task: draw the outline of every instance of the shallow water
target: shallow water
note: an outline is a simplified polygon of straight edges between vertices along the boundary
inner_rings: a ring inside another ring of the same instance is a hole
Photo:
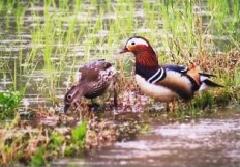
[[[54,165],[84,166],[88,167],[99,166],[151,166],[166,167],[164,166],[173,167],[177,166],[180,167],[190,166],[197,167],[210,166],[223,167],[240,166],[240,112],[234,112],[236,113],[219,114],[216,116],[209,118],[202,118],[197,120],[193,120],[185,122],[179,122],[169,123],[155,122],[151,124],[151,129],[147,134],[141,135],[138,139],[125,142],[116,142],[113,146],[107,147],[94,151],[85,157],[85,159],[65,159],[55,162]]]

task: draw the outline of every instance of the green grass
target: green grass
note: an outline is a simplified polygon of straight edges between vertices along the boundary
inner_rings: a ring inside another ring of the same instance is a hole
[[[84,140],[86,133],[86,122],[81,122],[79,126],[72,130],[71,136],[74,143],[75,142],[80,142],[84,141]]]
[[[25,38],[20,34],[26,34],[30,36],[29,45],[29,49],[20,48],[18,52],[8,52],[0,51],[1,55],[10,57],[14,55],[17,59],[5,59],[0,62],[1,67],[0,71],[2,76],[10,78],[13,90],[23,90],[28,93],[32,83],[35,83],[34,93],[37,93],[41,97],[48,98],[52,104],[56,104],[61,103],[57,97],[59,88],[65,88],[64,81],[72,82],[79,64],[83,64],[91,59],[104,58],[115,62],[114,57],[121,57],[116,52],[122,47],[127,38],[135,34],[147,37],[158,54],[160,63],[168,62],[187,64],[193,60],[200,59],[205,56],[209,57],[209,60],[219,51],[226,53],[234,49],[239,50],[240,28],[240,4],[238,0],[229,1],[224,0],[220,3],[212,0],[206,1],[199,1],[195,0],[191,1],[182,0],[178,1],[159,1],[153,2],[145,0],[141,2],[133,1],[120,0],[113,3],[109,0],[102,2],[93,0],[88,3],[80,0],[74,0],[70,3],[65,0],[57,2],[53,0],[22,2],[11,0],[0,2],[0,14],[5,17],[2,23],[5,35],[0,37],[0,39],[11,38],[7,35],[12,34],[18,40],[22,40]],[[229,87],[237,87],[240,82],[240,71],[237,67],[232,78],[222,75],[221,67],[216,65],[208,69],[220,76],[219,81],[228,87],[224,88],[226,93]],[[121,72],[126,74],[130,71],[128,58],[124,58],[117,63],[120,64]],[[44,77],[37,82],[30,78],[37,72],[41,73]],[[3,46],[10,49],[16,45],[13,43],[10,45]],[[26,83],[24,76],[29,76]],[[76,57],[79,53],[82,57]]]
[[[18,106],[19,106],[22,99],[22,94],[18,91],[9,91],[5,92],[0,92],[0,120],[3,120],[15,118],[14,117],[16,113],[15,112]]]
[[[163,1],[154,2],[144,1],[141,4],[134,1],[129,2],[124,0],[120,0],[112,4],[108,1],[104,2],[92,1],[85,7],[86,3],[76,0],[71,3],[64,1],[56,2],[52,0],[47,0],[42,4],[36,1],[22,3],[15,1],[7,1],[0,4],[1,14],[7,16],[5,22],[5,28],[8,32],[12,31],[8,18],[13,17],[17,34],[22,32],[28,30],[24,19],[27,15],[32,18],[34,26],[30,29],[31,41],[31,49],[25,53],[19,51],[19,61],[14,63],[14,69],[12,72],[14,88],[18,89],[26,85],[20,82],[23,75],[30,75],[36,71],[42,71],[46,76],[40,85],[45,85],[36,90],[41,96],[50,98],[53,103],[57,102],[56,99],[56,90],[61,84],[66,76],[66,69],[70,67],[70,74],[66,79],[71,81],[75,73],[77,65],[82,64],[90,59],[99,58],[104,58],[112,60],[113,57],[123,44],[123,40],[134,34],[146,36],[151,42],[153,46],[159,54],[159,59],[164,62],[177,62],[185,64],[197,57],[201,57],[204,52],[208,52],[212,53],[212,49],[220,50],[226,52],[233,48],[239,48],[239,26],[240,21],[239,14],[239,2],[235,0],[230,3],[226,0],[220,3],[210,0],[206,3],[201,1],[171,1],[167,2]],[[84,55],[82,59],[74,56],[70,58],[70,54],[75,55],[73,48],[81,48]],[[29,7],[33,8],[38,6],[42,7],[43,11],[32,10],[30,14],[26,12]],[[100,35],[104,31],[108,33],[107,35]],[[199,6],[204,8],[204,10],[199,10]],[[140,4],[140,8],[135,6]],[[138,30],[148,30],[146,32]],[[20,34],[18,39],[22,39]]]
[[[19,162],[33,166],[45,166],[49,161],[58,157],[73,157],[80,156],[85,149],[84,144],[86,136],[87,130],[87,122],[83,121],[75,128],[70,131],[70,134],[65,134],[59,133],[56,129],[40,128],[29,128],[28,131],[21,129],[19,133],[19,128],[16,128],[20,122],[20,119],[14,119],[9,127],[5,129],[7,131],[0,131],[3,136],[0,141],[0,165],[9,165],[17,163],[15,162]]]
[[[46,152],[46,149],[42,147],[39,147],[36,151],[35,156],[34,154],[31,158],[31,161],[30,166],[35,167],[40,167],[45,165],[46,163],[44,159],[44,152]]]
[[[113,62],[119,61],[116,64],[123,75],[129,75],[131,67],[131,63],[128,58],[114,59],[121,57],[116,52],[124,45],[127,38],[135,34],[147,37],[158,54],[160,63],[176,63],[187,64],[193,60],[209,57],[209,61],[220,51],[227,54],[233,49],[239,50],[240,24],[240,4],[238,0],[229,1],[225,0],[220,3],[212,0],[206,1],[188,1],[184,0],[176,1],[159,1],[153,2],[145,0],[141,2],[120,0],[113,3],[109,0],[103,2],[95,1],[86,2],[79,0],[74,0],[70,3],[66,1],[45,0],[42,4],[40,1],[21,2],[12,0],[8,0],[0,3],[0,15],[6,16],[2,23],[6,36],[0,37],[2,39],[11,33],[20,41],[24,38],[20,35],[26,32],[30,37],[30,47],[27,51],[22,48],[17,52],[6,53],[2,50],[0,54],[10,57],[14,54],[17,58],[13,60],[6,59],[0,62],[1,67],[0,71],[4,78],[10,78],[13,90],[22,90],[28,94],[34,84],[34,92],[40,97],[47,98],[52,105],[62,103],[57,97],[59,88],[65,88],[64,81],[73,82],[76,71],[78,66],[92,59],[105,58]],[[221,67],[214,65],[207,70],[214,73],[218,76],[217,80],[224,85],[222,96],[217,98],[216,103],[221,103],[226,97],[234,101],[238,101],[239,97],[234,91],[238,86],[240,82],[240,74],[239,67],[236,68],[231,76],[226,75],[222,75],[222,68],[228,68],[228,66]],[[31,78],[36,72],[41,73],[43,78],[36,82]],[[32,26],[29,27],[29,23],[25,20],[31,20]],[[10,48],[16,45],[13,44],[5,46]],[[24,76],[29,76],[26,83]],[[76,57],[79,53],[82,57]],[[196,107],[201,104],[195,104]]]
[[[8,1],[0,1],[0,14],[4,19],[1,23],[2,32],[0,40],[15,39],[8,44],[1,43],[0,57],[6,56],[10,59],[0,59],[0,77],[4,79],[10,79],[12,85],[3,88],[15,91],[0,94],[0,119],[14,118],[15,112],[23,96],[18,90],[25,93],[36,93],[40,97],[47,98],[52,105],[63,103],[57,97],[60,88],[64,89],[66,85],[62,84],[66,81],[73,82],[78,66],[92,59],[105,58],[116,63],[122,73],[129,76],[131,65],[129,58],[114,59],[122,56],[116,53],[124,45],[127,38],[133,35],[141,35],[147,37],[158,54],[160,63],[177,63],[186,64],[190,61],[206,57],[210,61],[221,52],[228,56],[233,49],[239,51],[240,35],[240,2],[236,0],[224,0],[220,2],[212,0],[205,1],[193,0],[165,1],[161,0],[153,2],[148,0],[136,1],[119,0],[114,2],[110,0],[99,1],[93,0],[87,2],[80,0],[66,1],[44,0],[43,2],[37,0],[27,1],[6,0]],[[226,86],[219,91],[214,91],[196,96],[189,107],[179,108],[174,117],[182,118],[186,116],[196,117],[203,114],[207,110],[219,106],[234,103],[240,103],[239,97],[240,71],[237,66],[229,76],[222,68],[231,68],[227,66],[221,67],[216,64],[207,69],[220,77],[215,79]],[[86,130],[86,123],[84,122],[72,130],[68,141],[63,135],[53,132],[42,146],[34,153],[29,153],[32,167],[44,165],[49,157],[66,156],[74,155],[83,149]],[[11,159],[17,159],[17,157],[10,157],[18,143],[11,143],[5,147],[4,142],[0,140],[0,153]],[[14,126],[19,119],[18,115],[7,128]],[[36,73],[41,75],[40,80],[33,80]],[[63,144],[67,144],[65,149],[61,151]],[[24,43],[27,34],[28,44]],[[9,58],[16,56],[16,60]],[[14,51],[14,47],[20,50]],[[3,51],[9,49],[12,51]],[[20,40],[19,44],[16,40]]]

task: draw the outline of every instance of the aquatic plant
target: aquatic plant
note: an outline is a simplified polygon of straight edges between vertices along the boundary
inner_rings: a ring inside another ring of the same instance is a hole
[[[26,130],[23,129],[19,130],[18,129],[19,124],[21,124],[21,119],[13,119],[11,125],[12,126],[6,126],[5,129],[0,129],[0,165],[4,165],[11,164],[15,162],[20,162],[24,164],[29,164],[32,166],[41,166],[45,165],[51,160],[57,157],[70,156],[75,156],[80,155],[85,148],[84,142],[87,131],[87,122],[83,121],[75,128],[72,130],[69,129],[65,132],[64,128],[61,132],[61,128],[47,129],[49,128],[29,128]]]
[[[77,144],[81,147],[83,146],[85,137],[86,135],[87,127],[87,123],[84,121],[82,121],[76,128],[72,129],[71,134],[71,140],[74,141],[72,142]]]
[[[35,167],[37,167],[44,166],[46,162],[45,161],[44,156],[44,152],[46,152],[46,149],[42,147],[39,147],[36,151],[36,153],[31,157],[31,161],[30,166]]]
[[[137,2],[133,1],[129,2],[123,0],[112,3],[108,1],[101,2],[93,1],[85,4],[83,1],[75,0],[70,3],[65,1],[56,2],[52,0],[42,2],[36,1],[25,2],[11,1],[1,2],[0,7],[3,14],[7,16],[4,25],[4,29],[10,32],[12,28],[10,22],[16,23],[17,31],[18,34],[25,32],[30,36],[30,47],[26,52],[23,46],[15,53],[18,58],[14,62],[14,70],[11,71],[13,83],[15,89],[26,86],[26,93],[30,88],[20,81],[24,80],[24,76],[33,76],[36,72],[44,75],[38,82],[38,88],[34,91],[42,97],[47,98],[54,104],[58,103],[58,89],[63,86],[62,81],[72,81],[74,77],[78,65],[83,63],[89,59],[100,58],[112,59],[117,50],[122,43],[121,40],[133,34],[143,35],[149,38],[157,49],[161,62],[172,61],[185,64],[191,60],[202,59],[207,56],[204,54],[209,51],[211,58],[218,51],[228,51],[233,48],[239,48],[239,8],[239,2],[236,0],[229,2],[225,0],[221,3],[217,3],[213,1],[168,1],[170,2],[162,1],[153,2],[149,1]],[[130,62],[128,58],[121,61],[121,67],[129,67]],[[15,37],[21,41],[26,37],[18,35]],[[121,72],[126,74],[125,68],[120,68]],[[28,83],[35,83],[31,77]],[[40,10],[34,10],[35,7],[40,7]],[[30,24],[28,18],[31,18]],[[6,71],[11,70],[8,67]]]
[[[8,91],[4,92],[0,92],[0,120],[11,119],[14,117],[15,113],[16,110],[18,106],[19,106],[22,99],[22,94],[18,91]]]
[[[86,122],[81,123],[66,134],[59,133],[56,129],[32,128],[25,131],[17,126],[21,123],[19,115],[15,114],[23,96],[36,94],[37,98],[44,98],[50,106],[62,104],[60,96],[64,93],[67,86],[74,81],[75,74],[80,65],[92,59],[104,58],[115,62],[121,74],[121,89],[131,88],[136,91],[135,85],[126,81],[132,79],[132,61],[127,56],[120,59],[117,52],[125,39],[134,34],[141,35],[148,37],[159,55],[159,63],[172,62],[186,65],[190,61],[197,61],[205,71],[216,74],[218,82],[223,84],[224,88],[197,95],[189,106],[180,106],[176,112],[168,113],[154,112],[154,116],[162,116],[167,119],[181,118],[202,116],[217,105],[224,106],[233,103],[240,103],[240,91],[239,87],[240,81],[239,52],[240,32],[239,28],[240,22],[240,4],[238,0],[224,0],[220,3],[216,1],[188,1],[184,0],[174,1],[131,1],[121,0],[112,2],[111,0],[85,2],[81,0],[65,1],[46,0],[42,1],[22,1],[8,0],[0,2],[0,13],[3,18],[1,22],[0,69],[0,75],[1,81],[9,81],[10,84],[4,85],[8,82],[1,83],[0,87],[5,90],[12,88],[13,92],[0,92],[0,120],[7,119],[12,119],[5,127],[0,129],[0,165],[12,164],[14,160],[29,164],[33,166],[44,165],[49,160],[59,157],[81,154],[86,143],[87,130]],[[112,141],[112,139],[109,131],[101,135]],[[138,126],[133,134],[141,130]],[[102,134],[93,132],[95,136]],[[16,91],[23,90],[24,94]]]

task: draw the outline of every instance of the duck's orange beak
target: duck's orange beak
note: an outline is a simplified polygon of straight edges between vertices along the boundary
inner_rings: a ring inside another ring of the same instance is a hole
[[[120,54],[125,53],[130,51],[125,47],[119,52]]]

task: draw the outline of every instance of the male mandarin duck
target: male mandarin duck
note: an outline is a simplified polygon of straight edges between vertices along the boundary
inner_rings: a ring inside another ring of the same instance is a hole
[[[70,106],[78,107],[80,101],[83,96],[88,99],[93,99],[101,95],[109,88],[114,88],[116,79],[117,72],[116,70],[111,63],[104,60],[105,59],[99,59],[101,60],[92,61],[87,64],[86,64],[79,68],[79,81],[77,85],[73,85],[66,93],[64,97],[64,113],[66,113]],[[116,93],[114,90],[114,104],[117,105],[116,97]]]
[[[142,91],[146,94],[153,97],[161,102],[173,102],[179,97],[185,101],[189,101],[193,97],[193,93],[196,91],[205,89],[208,87],[222,87],[222,86],[210,80],[213,75],[202,73],[200,71],[200,67],[192,64],[187,67],[180,65],[170,64],[172,65],[159,65],[156,53],[155,52],[146,38],[139,36],[133,36],[128,39],[124,48],[120,53],[131,52],[136,58],[136,81]]]

